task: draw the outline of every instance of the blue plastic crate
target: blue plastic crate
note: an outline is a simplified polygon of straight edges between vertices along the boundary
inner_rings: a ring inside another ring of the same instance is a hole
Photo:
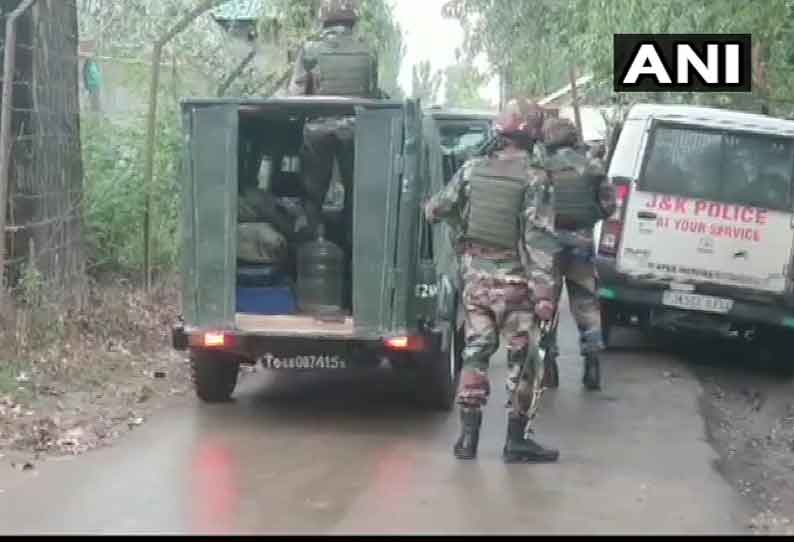
[[[291,286],[276,286],[274,287],[238,287],[236,309],[238,313],[269,315],[279,315],[294,314],[297,310],[296,300]]]

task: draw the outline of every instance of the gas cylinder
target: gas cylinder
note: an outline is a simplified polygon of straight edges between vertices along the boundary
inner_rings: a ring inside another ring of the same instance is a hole
[[[339,313],[342,309],[344,262],[344,253],[337,245],[325,239],[324,225],[320,225],[318,229],[317,238],[299,247],[297,255],[297,303],[301,312],[317,314]]]

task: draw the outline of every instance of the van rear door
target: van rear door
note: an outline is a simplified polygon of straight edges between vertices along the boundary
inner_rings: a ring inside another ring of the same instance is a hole
[[[183,170],[182,200],[183,204],[183,282],[182,303],[185,321],[190,325],[219,328],[231,327],[234,323],[235,305],[235,265],[237,245],[237,214],[238,132],[239,120],[237,104],[207,105],[184,103],[183,108],[183,124],[186,140]]]
[[[397,246],[397,228],[403,159],[403,147],[405,132],[404,108],[397,104],[386,104],[377,106],[359,107],[356,114],[353,228],[353,313],[357,330],[362,333],[377,334],[391,328],[394,315],[395,257]]]
[[[792,175],[794,171],[794,139],[747,132],[719,130],[670,122],[652,121],[639,177],[628,200],[617,266],[619,272],[635,276],[672,281],[724,285],[777,294],[785,292],[792,251]]]

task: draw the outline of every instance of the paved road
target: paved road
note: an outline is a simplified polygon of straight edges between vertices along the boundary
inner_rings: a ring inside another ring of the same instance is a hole
[[[163,413],[112,447],[68,461],[44,463],[36,474],[9,472],[0,475],[0,533],[450,533],[727,533],[744,531],[747,513],[737,495],[712,467],[716,456],[705,437],[703,420],[698,410],[699,385],[688,369],[670,357],[637,347],[609,353],[604,366],[605,392],[590,395],[582,390],[573,324],[567,314],[562,323],[561,389],[545,394],[538,435],[561,450],[561,462],[551,465],[504,465],[500,458],[505,428],[501,380],[496,380],[495,395],[487,411],[478,461],[461,463],[452,458],[451,447],[459,425],[455,413],[429,414],[404,406],[407,390],[388,378],[278,378],[264,374],[250,375],[240,387],[236,404],[213,406],[190,404]],[[504,375],[504,355],[495,358],[494,378]]]

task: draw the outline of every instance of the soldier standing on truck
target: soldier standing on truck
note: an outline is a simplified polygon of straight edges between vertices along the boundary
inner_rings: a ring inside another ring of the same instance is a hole
[[[501,333],[507,337],[508,362],[512,375],[518,375],[525,365],[530,369],[518,385],[517,400],[511,402],[503,456],[506,462],[555,462],[560,454],[557,450],[544,448],[528,436],[530,415],[537,407],[543,373],[542,360],[536,353],[537,337],[536,316],[545,319],[551,318],[550,299],[534,300],[525,270],[529,268],[536,277],[552,280],[546,258],[529,263],[522,247],[523,222],[533,214],[537,188],[544,184],[543,171],[531,165],[529,150],[541,133],[543,118],[541,109],[526,99],[508,102],[495,127],[501,141],[487,156],[474,158],[465,163],[445,187],[425,204],[425,217],[431,224],[445,219],[456,233],[456,244],[463,281],[462,301],[465,314],[465,341],[461,379],[457,401],[460,406],[461,434],[454,446],[454,455],[460,459],[476,458],[483,408],[490,394],[488,371],[491,356],[497,351]],[[507,388],[512,391],[516,383],[509,379]]]
[[[290,95],[297,96],[315,95],[366,98],[380,98],[383,94],[377,89],[377,55],[356,31],[359,14],[358,0],[327,0],[321,5],[320,16],[323,27],[319,35],[307,41],[298,55],[289,89]],[[345,193],[343,212],[347,239],[337,239],[349,255],[352,244],[352,183],[354,172],[354,150],[355,116],[340,116],[336,117],[319,117],[307,119],[304,129],[303,146],[301,150],[302,175],[306,196],[306,211],[312,223],[320,224],[323,205],[331,184],[335,158]],[[349,301],[353,293],[349,291],[345,294]]]
[[[597,296],[593,248],[593,229],[596,222],[612,215],[616,208],[615,190],[607,181],[602,160],[589,157],[575,148],[578,138],[575,126],[568,119],[548,119],[543,125],[543,142],[535,146],[535,158],[549,174],[549,183],[545,203],[538,211],[539,220],[552,226],[551,228],[541,227],[527,233],[527,244],[555,248],[555,307],[559,302],[564,281],[568,293],[570,306],[580,334],[580,352],[584,359],[583,385],[590,390],[600,390],[601,384],[599,353],[604,349],[601,326],[600,308]],[[555,336],[553,350],[557,350]]]

